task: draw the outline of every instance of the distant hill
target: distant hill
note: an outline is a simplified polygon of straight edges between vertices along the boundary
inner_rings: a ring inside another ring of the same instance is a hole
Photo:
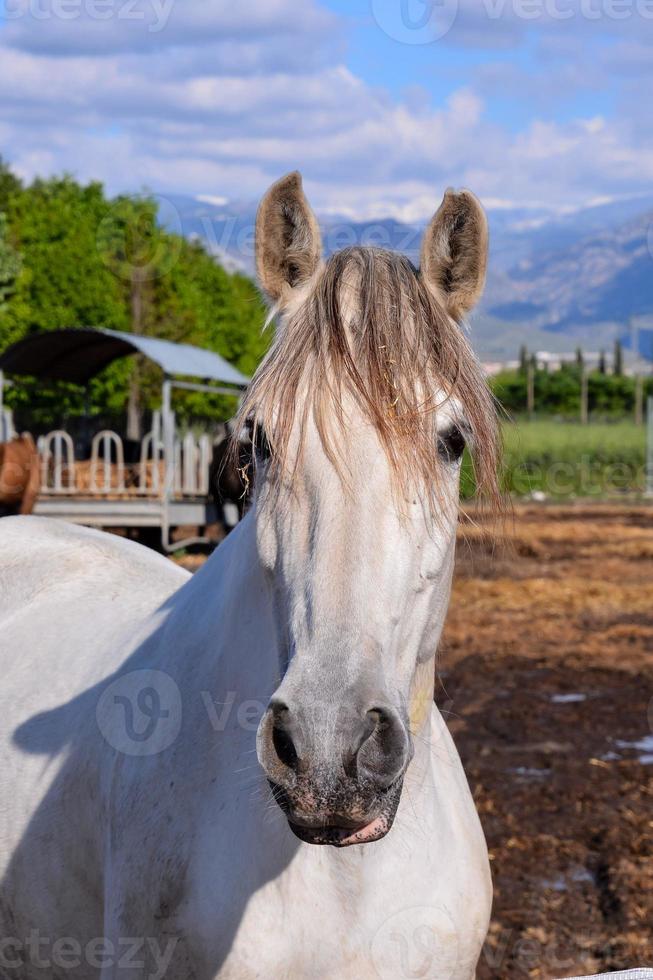
[[[609,347],[617,336],[626,336],[631,317],[653,317],[653,196],[607,203],[561,215],[542,209],[490,209],[491,249],[487,288],[483,302],[472,323],[472,337],[480,355],[494,359],[513,358],[522,342],[531,349],[572,350],[578,343],[588,348]],[[165,211],[178,217],[178,228],[188,237],[200,237],[225,266],[254,273],[253,237],[255,204],[176,196],[166,198],[173,208]],[[320,216],[326,252],[330,253],[349,244],[374,244],[404,252],[417,264],[423,227],[404,224],[393,219],[355,222],[341,216]]]

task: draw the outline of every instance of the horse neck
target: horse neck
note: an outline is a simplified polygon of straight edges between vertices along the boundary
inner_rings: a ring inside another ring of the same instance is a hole
[[[197,710],[205,713],[207,697],[217,704],[231,704],[235,713],[246,701],[250,708],[249,717],[253,715],[252,702],[256,702],[262,713],[279,681],[279,657],[268,589],[258,556],[253,516],[248,513],[179,594],[166,625],[168,659],[171,671],[190,692],[201,693],[202,707]]]

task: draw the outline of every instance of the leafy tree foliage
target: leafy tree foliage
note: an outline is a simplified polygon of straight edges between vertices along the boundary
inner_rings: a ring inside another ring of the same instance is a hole
[[[266,311],[254,285],[246,276],[227,273],[197,241],[192,242],[165,230],[157,222],[157,202],[149,196],[108,199],[100,183],[81,185],[68,176],[37,181],[23,187],[0,160],[0,209],[7,217],[0,221],[0,350],[30,333],[64,327],[95,326],[140,333],[193,344],[217,351],[245,374],[253,372],[269,341],[260,334]],[[21,424],[40,429],[84,413],[89,404],[92,413],[120,426],[132,393],[137,411],[158,407],[160,379],[158,369],[135,358],[125,358],[106,369],[89,387],[88,394],[73,386],[49,386],[23,381],[10,390],[9,398],[21,415]],[[233,400],[180,394],[175,407],[181,419],[208,414],[224,418],[234,410]]]
[[[581,383],[581,368],[575,363],[562,365],[559,370],[552,372],[541,370],[535,371],[535,411],[538,416],[557,416],[567,419],[577,419],[580,413]],[[635,413],[635,378],[622,374],[603,374],[600,368],[588,375],[588,395],[589,411],[595,418],[616,419]],[[514,415],[525,414],[527,405],[527,380],[520,369],[500,373],[491,382],[495,395],[505,410]],[[648,378],[645,385],[645,393],[653,395],[653,378]]]
[[[21,183],[17,177],[13,174],[0,155],[0,212],[6,212],[8,207],[9,202],[20,189]]]
[[[0,313],[6,310],[8,300],[14,290],[17,278],[20,271],[20,257],[8,240],[6,215],[0,212]]]

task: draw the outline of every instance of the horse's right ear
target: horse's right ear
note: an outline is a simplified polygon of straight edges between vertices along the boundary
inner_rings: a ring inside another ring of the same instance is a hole
[[[468,190],[456,192],[449,188],[445,194],[443,201],[427,229],[422,243],[420,269],[423,279],[435,292],[444,304],[449,315],[458,321],[476,304],[484,288],[488,253],[488,228],[485,213],[478,199]]]
[[[283,305],[291,290],[309,279],[315,272],[321,259],[322,247],[318,223],[303,192],[301,175],[296,171],[280,179],[268,190],[259,207],[256,222],[256,261],[258,276],[262,287],[272,300]]]

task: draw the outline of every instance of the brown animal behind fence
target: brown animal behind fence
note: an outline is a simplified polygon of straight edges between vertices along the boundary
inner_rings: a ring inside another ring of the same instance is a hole
[[[40,489],[40,461],[36,447],[31,436],[26,433],[0,445],[0,517],[17,514],[31,514]]]

